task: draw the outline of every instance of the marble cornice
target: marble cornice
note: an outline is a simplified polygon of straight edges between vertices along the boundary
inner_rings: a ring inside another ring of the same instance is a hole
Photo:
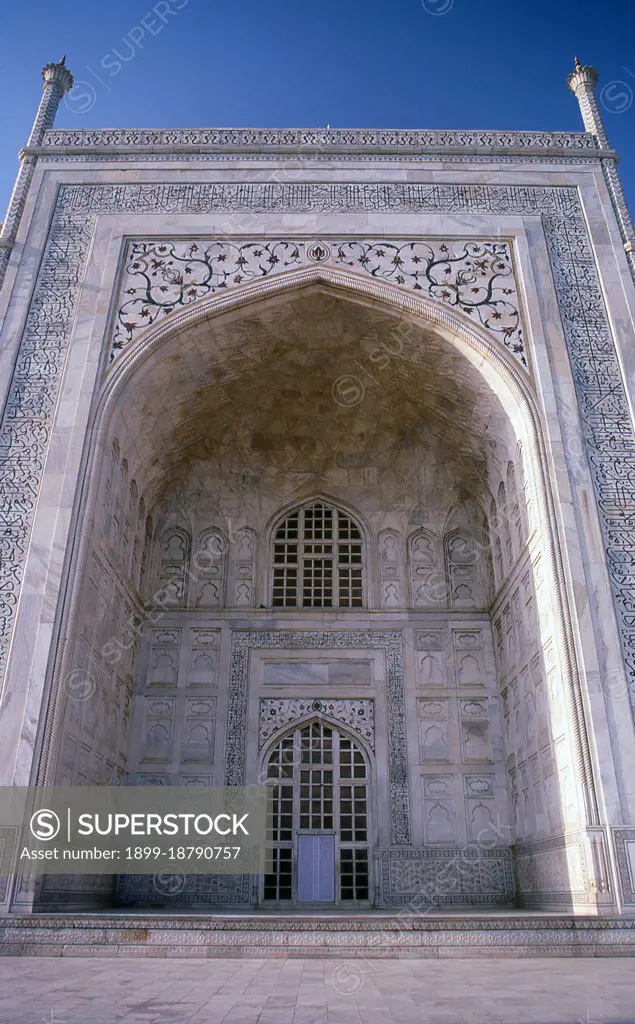
[[[23,150],[24,156],[67,155],[132,154],[178,154],[215,152],[242,153],[296,154],[300,155],[357,153],[361,155],[449,155],[453,154],[499,156],[579,156],[597,159],[600,153],[595,136],[584,132],[393,130],[297,129],[211,129],[156,129],[50,130],[45,133],[42,146]],[[602,156],[615,155],[602,150]]]

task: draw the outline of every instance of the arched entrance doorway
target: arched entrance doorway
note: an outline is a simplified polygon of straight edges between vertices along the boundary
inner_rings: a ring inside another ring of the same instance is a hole
[[[498,345],[446,310],[339,272],[312,270],[168,317],[116,366],[97,396],[85,474],[75,511],[76,533],[65,599],[44,736],[40,780],[69,783],[126,781],[141,785],[219,785],[253,781],[269,721],[291,724],[319,692],[344,723],[355,713],[364,718],[376,762],[377,820],[364,883],[363,848],[333,839],[332,897],[342,901],[342,860],[353,863],[353,899],[362,902],[374,857],[381,857],[381,903],[402,904],[412,886],[452,851],[483,840],[497,847],[496,871],[474,873],[453,901],[508,902],[512,842],[543,838],[594,818],[595,795],[540,415],[528,377]],[[297,856],[299,826],[292,810],[292,838],[273,842],[279,865],[273,899],[288,900],[290,854],[292,903],[302,893]],[[335,539],[314,536],[316,510],[329,507],[347,558],[357,557],[364,522],[364,568],[314,548]],[[255,902],[255,886],[211,887],[192,890],[191,903]],[[80,705],[62,684],[76,672],[86,674],[89,698]],[[307,832],[305,850],[327,850],[325,817],[314,841]],[[293,565],[303,573],[303,588],[290,587]],[[327,603],[328,579],[339,600]],[[288,536],[274,536],[284,520]]]
[[[275,741],[266,758],[266,782],[271,788],[271,808],[267,839],[268,870],[263,880],[262,897],[264,903],[288,906],[369,906],[371,897],[370,764],[360,744],[335,726],[323,720],[313,720],[294,729]]]

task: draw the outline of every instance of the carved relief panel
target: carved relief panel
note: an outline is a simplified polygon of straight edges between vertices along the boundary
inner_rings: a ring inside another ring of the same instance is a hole
[[[479,607],[484,603],[479,584],[478,557],[473,538],[468,533],[456,531],[445,538],[445,547],[446,565],[450,602],[453,607],[461,609],[470,609]]]
[[[181,628],[167,628],[152,630],[151,635],[147,679],[147,686],[176,686],[178,682],[181,635]]]
[[[214,737],[216,713],[216,697],[186,698],[184,713],[184,724],[181,755],[181,762],[195,762],[212,763],[214,759]]]
[[[227,569],[227,542],[225,537],[218,529],[211,529],[204,532],[199,539],[193,558],[190,589],[190,603],[197,608],[213,609],[223,607],[226,602],[225,593]]]
[[[447,598],[447,586],[439,564],[437,542],[433,534],[425,530],[420,530],[409,538],[408,546],[410,585],[410,598],[411,606],[416,609],[445,605]]]
[[[233,539],[232,547],[233,567],[233,587],[232,604],[238,608],[252,607],[255,602],[255,574],[256,534],[251,530],[246,528],[238,531]]]
[[[445,642],[443,630],[415,630],[416,687],[427,689],[452,685],[447,675],[445,651]]]
[[[220,638],[220,630],[192,627],[190,631],[190,648],[186,681],[188,687],[216,687],[218,680],[218,665]]]
[[[159,576],[158,581],[163,605],[183,606],[187,598],[187,577],[189,568],[190,550],[191,544],[189,534],[183,529],[174,528],[165,532],[161,540],[159,551]]]
[[[420,750],[420,760],[424,762],[429,761],[436,761],[449,762],[451,758],[451,744],[448,701],[443,699],[431,700],[420,698],[417,701]]]
[[[495,784],[495,776],[488,774],[464,776],[464,794],[466,814],[467,830],[469,839],[483,846],[505,843],[510,841],[510,830],[508,829],[501,835],[500,821],[497,821],[497,813],[496,802],[494,798]]]
[[[423,792],[423,838],[426,846],[444,846],[456,844],[458,838],[456,812],[455,789],[457,780],[450,774],[428,775],[421,776],[421,785]]]
[[[484,685],[486,680],[485,671],[482,631],[480,629],[460,630],[454,629],[453,634],[454,656],[456,671],[456,677],[457,685],[467,687]],[[492,663],[489,674],[490,680],[495,679],[495,671]]]
[[[381,607],[391,609],[403,607],[404,601],[402,570],[402,544],[400,535],[394,530],[384,530],[379,536],[380,584],[381,591],[380,596]]]
[[[144,762],[170,762],[172,757],[175,702],[175,698],[163,698],[145,697],[143,703],[142,757]]]

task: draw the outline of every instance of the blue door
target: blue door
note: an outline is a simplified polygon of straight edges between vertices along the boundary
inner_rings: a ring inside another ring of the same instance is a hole
[[[297,902],[318,902],[333,903],[335,899],[335,834],[299,834],[297,841]]]

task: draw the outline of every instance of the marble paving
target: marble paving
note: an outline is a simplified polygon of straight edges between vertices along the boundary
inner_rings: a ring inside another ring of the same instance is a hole
[[[0,1024],[224,1024],[426,1024],[626,1024],[635,1024],[635,963],[629,957],[610,960],[539,958],[528,962],[507,959],[434,961],[369,960],[353,963],[319,960],[138,960],[131,958],[21,958],[0,960]]]

